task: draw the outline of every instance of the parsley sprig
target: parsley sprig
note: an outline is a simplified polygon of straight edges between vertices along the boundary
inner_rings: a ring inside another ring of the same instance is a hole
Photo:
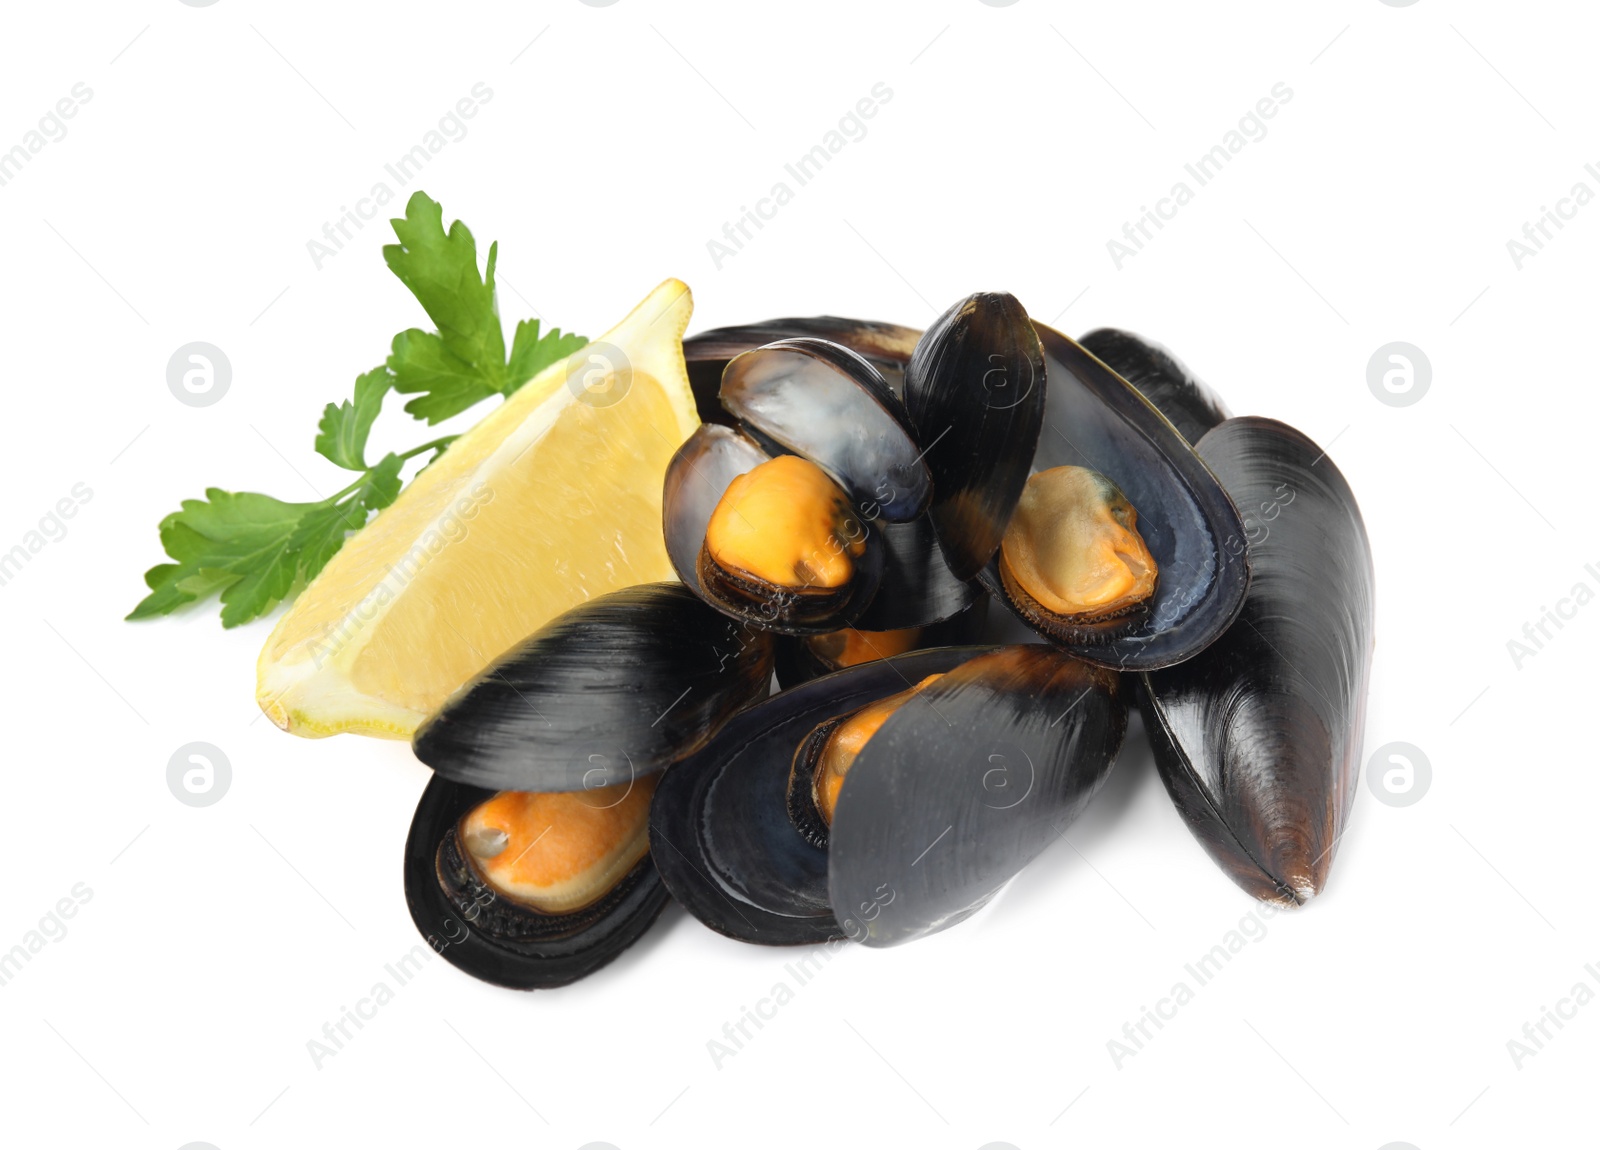
[[[139,619],[169,614],[182,606],[219,594],[223,627],[234,627],[260,617],[309,582],[369,516],[394,502],[402,487],[401,470],[408,461],[430,452],[436,460],[456,437],[442,436],[403,452],[386,454],[372,465],[366,462],[368,437],[390,390],[412,397],[403,410],[432,426],[493,397],[509,396],[545,367],[563,359],[588,342],[584,337],[554,329],[543,333],[536,318],[517,323],[508,356],[494,287],[497,244],[491,244],[480,277],[475,237],[459,219],[444,229],[441,206],[420,191],[409,199],[404,218],[390,221],[400,242],[383,247],[385,263],[417,299],[437,330],[408,329],[395,336],[385,363],[357,377],[352,398],[326,405],[319,423],[314,450],[339,467],[358,474],[349,485],[324,500],[294,504],[263,494],[207,488],[204,499],[187,499],[159,525],[161,544],[172,562],[157,564],[144,574],[149,593],[126,618]]]

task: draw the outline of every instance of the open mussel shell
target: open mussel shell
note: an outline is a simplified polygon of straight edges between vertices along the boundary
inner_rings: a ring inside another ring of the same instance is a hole
[[[1117,675],[1042,645],[1006,647],[966,662],[934,682],[889,717],[856,757],[837,799],[829,843],[829,898],[838,919],[858,942],[875,947],[893,946],[941,931],[965,919],[1061,834],[1108,776],[1126,729],[1126,708]]]
[[[1101,328],[1086,334],[1077,342],[1108,366],[1149,400],[1189,443],[1194,444],[1208,431],[1230,417],[1230,413],[1218,395],[1198,378],[1163,346],[1130,332],[1112,328]]]
[[[688,589],[717,611],[749,627],[792,635],[816,635],[852,625],[875,598],[882,580],[886,538],[882,521],[867,520],[850,506],[850,496],[822,467],[807,467],[819,487],[829,489],[842,533],[815,541],[821,555],[851,551],[849,580],[834,588],[798,582],[803,565],[784,569],[796,582],[782,586],[722,565],[710,544],[710,533],[718,505],[735,481],[775,458],[741,428],[719,424],[701,424],[671,458],[661,490],[661,525],[672,567]],[[789,560],[806,560],[805,546],[778,525],[762,533],[763,545],[778,555],[790,548]],[[730,524],[750,523],[739,510],[732,510]],[[775,447],[786,465],[802,460]],[[925,568],[910,560],[910,574],[920,574]],[[945,594],[930,609],[943,609]],[[922,584],[910,584],[909,593],[917,593]],[[905,593],[896,593],[896,601],[906,601]]]
[[[946,672],[990,648],[935,648],[858,666],[786,690],[736,716],[704,749],[680,763],[662,777],[652,801],[650,827],[652,851],[667,887],[692,915],[724,936],[773,946],[815,943],[845,936],[831,908],[828,891],[829,852],[810,843],[791,821],[787,807],[788,780],[796,748],[817,725],[905,689],[927,675]]]
[[[1039,337],[1019,301],[1006,293],[976,293],[950,307],[921,337],[906,369],[905,400],[935,483],[930,513],[940,547],[955,579],[969,580],[984,568],[999,547],[1002,534],[1026,482],[1042,426],[1046,397],[1046,366]]]
[[[444,778],[498,790],[571,791],[614,785],[660,770],[702,746],[739,709],[768,692],[773,659],[771,636],[728,620],[679,583],[655,583],[610,593],[566,612],[494,661],[418,729],[412,742],[415,755]]]
[[[1194,656],[1227,630],[1243,605],[1249,574],[1241,516],[1215,476],[1173,426],[1134,387],[1074,341],[1042,324],[1037,324],[1050,380],[1044,408],[1044,428],[1033,463],[1038,471],[1065,465],[1086,467],[1113,482],[1137,510],[1138,530],[1158,566],[1158,582],[1146,612],[1133,624],[1083,642],[1053,640],[1082,659],[1117,670],[1146,670],[1172,665]],[[993,561],[978,576],[996,598],[1010,604]]]
[[[924,511],[931,493],[931,478],[902,405],[878,371],[859,354],[840,344],[817,338],[794,338],[777,341],[738,355],[727,365],[721,384],[720,401],[748,430],[819,465],[850,492],[860,513],[898,523],[912,519]]]
[[[708,422],[731,423],[733,417],[722,407],[719,396],[722,376],[728,362],[737,355],[775,341],[799,337],[814,337],[842,345],[864,357],[881,373],[893,394],[902,394],[903,370],[921,333],[917,330],[887,323],[829,316],[780,318],[749,324],[708,330],[686,338],[682,348],[701,420]]]
[[[1253,580],[1242,613],[1225,635],[1189,662],[1142,676],[1142,709],[1162,778],[1190,829],[1231,878],[1256,898],[1289,905],[1302,903],[1322,889],[1356,792],[1374,631],[1374,578],[1368,538],[1354,496],[1340,472],[1313,441],[1280,422],[1253,417],[1229,419],[1202,438],[1197,449],[1246,515]]]
[[[413,819],[405,847],[404,880],[406,900],[414,924],[433,949],[452,964],[478,979],[513,989],[553,988],[573,983],[610,962],[648,930],[670,898],[648,854],[594,904],[563,915],[542,915],[506,905],[480,884],[441,882],[441,865],[450,870],[448,840],[455,836],[457,824],[471,809],[493,797],[494,791],[455,782],[435,775],[425,789]]]
[[[682,445],[668,464],[663,487],[663,533],[669,557],[680,580],[691,588],[698,586],[697,563],[713,511],[734,479],[767,461],[771,457],[749,437],[736,428],[719,424],[703,423]]]

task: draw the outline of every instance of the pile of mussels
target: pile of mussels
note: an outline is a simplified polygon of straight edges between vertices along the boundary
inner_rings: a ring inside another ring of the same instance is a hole
[[[711,929],[748,942],[785,945],[848,939],[888,947],[946,929],[972,914],[1079,815],[1113,767],[1135,696],[1165,785],[1195,836],[1238,884],[1256,898],[1296,906],[1321,890],[1354,797],[1373,637],[1373,571],[1364,525],[1349,486],[1322,450],[1298,431],[1266,418],[1231,418],[1218,398],[1160,346],[1109,328],[1075,341],[1031,319],[1013,296],[980,292],[952,306],[927,332],[826,316],[715,330],[685,341],[685,356],[705,423],[678,451],[664,480],[664,532],[680,581],[625,589],[572,609],[496,660],[416,732],[413,750],[433,771],[405,846],[405,894],[416,926],[449,961],[480,979],[515,988],[563,986],[598,969],[643,935],[672,897]],[[998,623],[1040,641],[995,646]]]

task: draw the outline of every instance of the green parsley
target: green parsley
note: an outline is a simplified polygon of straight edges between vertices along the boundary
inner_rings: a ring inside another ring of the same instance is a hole
[[[441,206],[419,191],[407,202],[405,218],[391,221],[399,242],[382,248],[386,263],[422,306],[437,330],[408,329],[394,337],[386,363],[357,377],[352,398],[325,406],[314,449],[335,465],[358,474],[351,484],[321,502],[290,503],[262,494],[207,488],[204,499],[186,500],[160,523],[160,541],[171,562],[159,564],[144,574],[149,593],[126,618],[158,617],[215,594],[221,597],[223,627],[233,627],[260,617],[309,582],[370,515],[391,504],[402,490],[401,469],[411,459],[431,451],[435,460],[455,437],[445,435],[402,453],[389,453],[370,466],[366,461],[367,439],[390,390],[412,397],[404,409],[415,418],[434,425],[493,397],[507,397],[543,369],[586,344],[586,338],[554,329],[542,334],[537,319],[518,322],[508,357],[493,283],[498,245],[490,245],[483,274],[479,274],[475,239],[459,219],[445,231]]]

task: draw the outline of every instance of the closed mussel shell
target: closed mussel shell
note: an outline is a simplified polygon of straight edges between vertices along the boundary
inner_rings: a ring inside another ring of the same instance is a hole
[[[1149,400],[1189,443],[1194,444],[1208,431],[1231,416],[1222,400],[1163,346],[1133,333],[1113,328],[1102,328],[1088,333],[1079,340],[1080,345],[1108,366]]]
[[[1006,647],[960,664],[893,713],[859,753],[837,797],[829,846],[829,897],[836,916],[852,937],[870,947],[892,946],[938,932],[968,917],[1049,844],[1084,807],[1108,775],[1125,733],[1126,710],[1117,675],[1043,645]]]
[[[816,338],[793,338],[775,342],[735,356],[724,372],[720,394],[723,406],[751,431],[819,465],[851,493],[861,514],[898,523],[914,518],[924,510],[930,494],[930,475],[901,403],[869,361],[843,345]]]
[[[934,480],[934,496],[929,515],[952,575],[959,580],[971,579],[991,560],[1026,481],[1044,418],[1046,367],[1039,337],[1021,304],[1008,293],[975,293],[951,307],[921,336],[906,370],[905,400]]]
[[[927,650],[862,665],[817,678],[768,699],[737,716],[705,748],[677,765],[662,778],[652,801],[650,823],[651,848],[669,890],[690,913],[711,928],[736,939],[770,945],[814,943],[845,936],[828,899],[829,851],[809,841],[793,823],[786,803],[790,771],[801,743],[816,726],[906,689],[927,675],[945,672],[993,648],[962,647]]]
[[[1368,539],[1356,501],[1344,478],[1317,444],[1281,422],[1253,417],[1230,419],[1200,439],[1199,452],[1246,515],[1253,580],[1242,613],[1225,635],[1192,660],[1143,676],[1142,705],[1160,773],[1183,818],[1207,850],[1238,884],[1257,898],[1288,905],[1303,903],[1322,889],[1356,792],[1374,630],[1373,569]]]
[[[615,785],[662,769],[700,747],[739,709],[768,692],[773,656],[770,636],[724,617],[678,583],[656,583],[613,592],[568,611],[495,660],[418,729],[412,743],[416,756],[443,777],[477,786],[520,791],[570,791]]]

